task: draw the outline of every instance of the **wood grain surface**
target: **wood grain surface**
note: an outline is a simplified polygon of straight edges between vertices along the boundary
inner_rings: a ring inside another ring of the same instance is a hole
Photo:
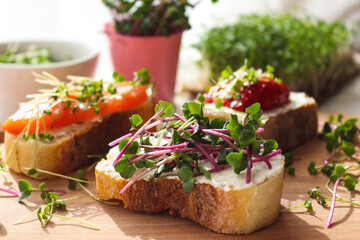
[[[98,226],[101,230],[94,230],[83,224],[64,219],[53,218],[46,228],[42,227],[35,214],[27,218],[21,224],[13,225],[15,221],[38,208],[43,202],[40,198],[38,193],[34,193],[22,203],[18,203],[16,198],[0,191],[0,238],[9,239],[117,239],[141,239],[145,240],[158,239],[282,239],[360,239],[360,208],[346,204],[336,204],[333,224],[329,229],[325,227],[330,207],[322,207],[312,200],[314,210],[313,214],[307,213],[303,208],[280,214],[279,219],[271,226],[262,229],[248,235],[227,235],[215,233],[187,219],[182,219],[176,216],[172,216],[165,212],[158,214],[148,214],[130,211],[123,208],[122,203],[118,206],[112,206],[100,203],[90,199],[82,199],[67,203],[67,209],[56,213],[86,220]],[[325,185],[327,177],[321,174],[314,176],[310,176],[307,171],[308,162],[314,161],[320,164],[328,155],[324,143],[316,139],[293,151],[295,160],[293,166],[296,170],[296,176],[284,175],[284,186],[281,203],[282,208],[300,205],[308,198],[307,190],[319,185],[321,191],[326,192]],[[18,190],[17,183],[18,179],[28,179],[35,187],[41,182],[10,171],[0,176],[0,187]],[[67,198],[72,196],[87,195],[81,190],[67,191],[67,180],[61,179],[45,180],[47,188],[55,188],[66,189],[67,193],[59,198]],[[360,191],[339,191],[342,197],[354,197],[360,200]],[[90,171],[87,176],[89,180],[94,180],[94,172]],[[95,193],[95,185],[87,185],[91,192]],[[328,116],[322,113],[319,119],[323,119]]]

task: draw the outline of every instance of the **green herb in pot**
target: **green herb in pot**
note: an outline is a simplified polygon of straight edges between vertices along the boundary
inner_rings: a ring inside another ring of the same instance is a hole
[[[183,31],[190,28],[188,16],[186,14],[186,9],[189,8],[195,7],[201,0],[194,4],[190,4],[188,0],[102,0],[105,5],[111,9],[114,16],[116,31],[125,35],[144,36],[151,36],[155,35],[166,36]],[[210,0],[213,2],[217,2],[217,0]]]
[[[269,63],[277,70],[273,73],[280,78],[293,90],[306,92],[319,100],[320,95],[324,94],[324,90],[335,90],[343,75],[354,69],[354,65],[351,54],[350,45],[351,32],[340,22],[329,23],[309,17],[302,19],[297,18],[288,14],[282,15],[253,15],[241,16],[235,24],[213,28],[207,31],[196,46],[202,55],[202,63],[209,66],[212,75],[215,80],[224,68],[228,66],[235,68],[246,59],[256,68],[265,68]]]

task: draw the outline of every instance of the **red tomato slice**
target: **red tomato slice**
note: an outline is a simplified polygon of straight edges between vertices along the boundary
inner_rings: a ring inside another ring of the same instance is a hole
[[[49,104],[39,104],[40,114],[39,119],[39,133],[43,132],[45,126],[47,130],[61,128],[76,123],[88,121],[94,118],[105,114],[125,111],[141,104],[146,101],[148,97],[147,92],[147,87],[140,85],[134,87],[125,83],[117,85],[117,93],[120,93],[115,98],[113,97],[107,101],[99,103],[100,111],[96,114],[94,108],[84,111],[78,107],[74,112],[72,108],[66,108],[66,104],[62,103],[56,104],[52,109],[51,115],[41,113],[44,110],[49,108]],[[0,126],[7,132],[16,135],[20,134],[28,125],[30,120],[30,128],[29,133],[31,134],[36,132],[37,119],[35,110],[33,105],[19,110],[4,123]],[[108,93],[104,93],[104,95],[109,95]]]

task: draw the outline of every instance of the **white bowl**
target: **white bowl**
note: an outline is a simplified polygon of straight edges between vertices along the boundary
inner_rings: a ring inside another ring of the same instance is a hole
[[[0,123],[2,123],[19,108],[19,103],[27,101],[26,95],[36,93],[42,88],[50,88],[48,86],[35,82],[35,78],[32,74],[32,72],[41,73],[45,71],[55,76],[61,80],[66,81],[66,76],[71,75],[84,76],[93,77],[98,58],[99,51],[92,47],[84,43],[65,41],[26,41],[18,42],[12,42],[0,43],[0,54],[4,53],[8,45],[14,43],[19,43],[19,52],[24,51],[30,45],[34,44],[38,47],[49,47],[51,50],[51,57],[55,62],[50,63],[33,65],[27,64],[0,63]]]

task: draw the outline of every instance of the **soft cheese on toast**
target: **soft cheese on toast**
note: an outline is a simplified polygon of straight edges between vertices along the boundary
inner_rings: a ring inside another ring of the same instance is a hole
[[[203,114],[202,104],[193,102],[185,103],[182,107],[184,116],[175,113],[175,109],[170,103],[160,102],[156,109],[156,114],[140,127],[137,127],[138,116],[131,117],[133,131],[117,139],[109,145],[116,146],[111,149],[107,157],[99,162],[95,168],[97,195],[102,199],[117,199],[123,201],[125,208],[136,211],[143,211],[149,213],[154,213],[166,210],[173,214],[188,218],[216,232],[231,234],[243,234],[252,232],[265,226],[271,225],[277,218],[279,213],[284,165],[284,159],[274,140],[264,140],[258,139],[256,134],[259,128],[258,122],[261,116],[260,104],[255,104],[247,109],[248,114],[243,122],[238,121],[235,114],[230,121],[217,118],[210,121]],[[158,132],[149,132],[148,130],[157,126],[163,126]]]

